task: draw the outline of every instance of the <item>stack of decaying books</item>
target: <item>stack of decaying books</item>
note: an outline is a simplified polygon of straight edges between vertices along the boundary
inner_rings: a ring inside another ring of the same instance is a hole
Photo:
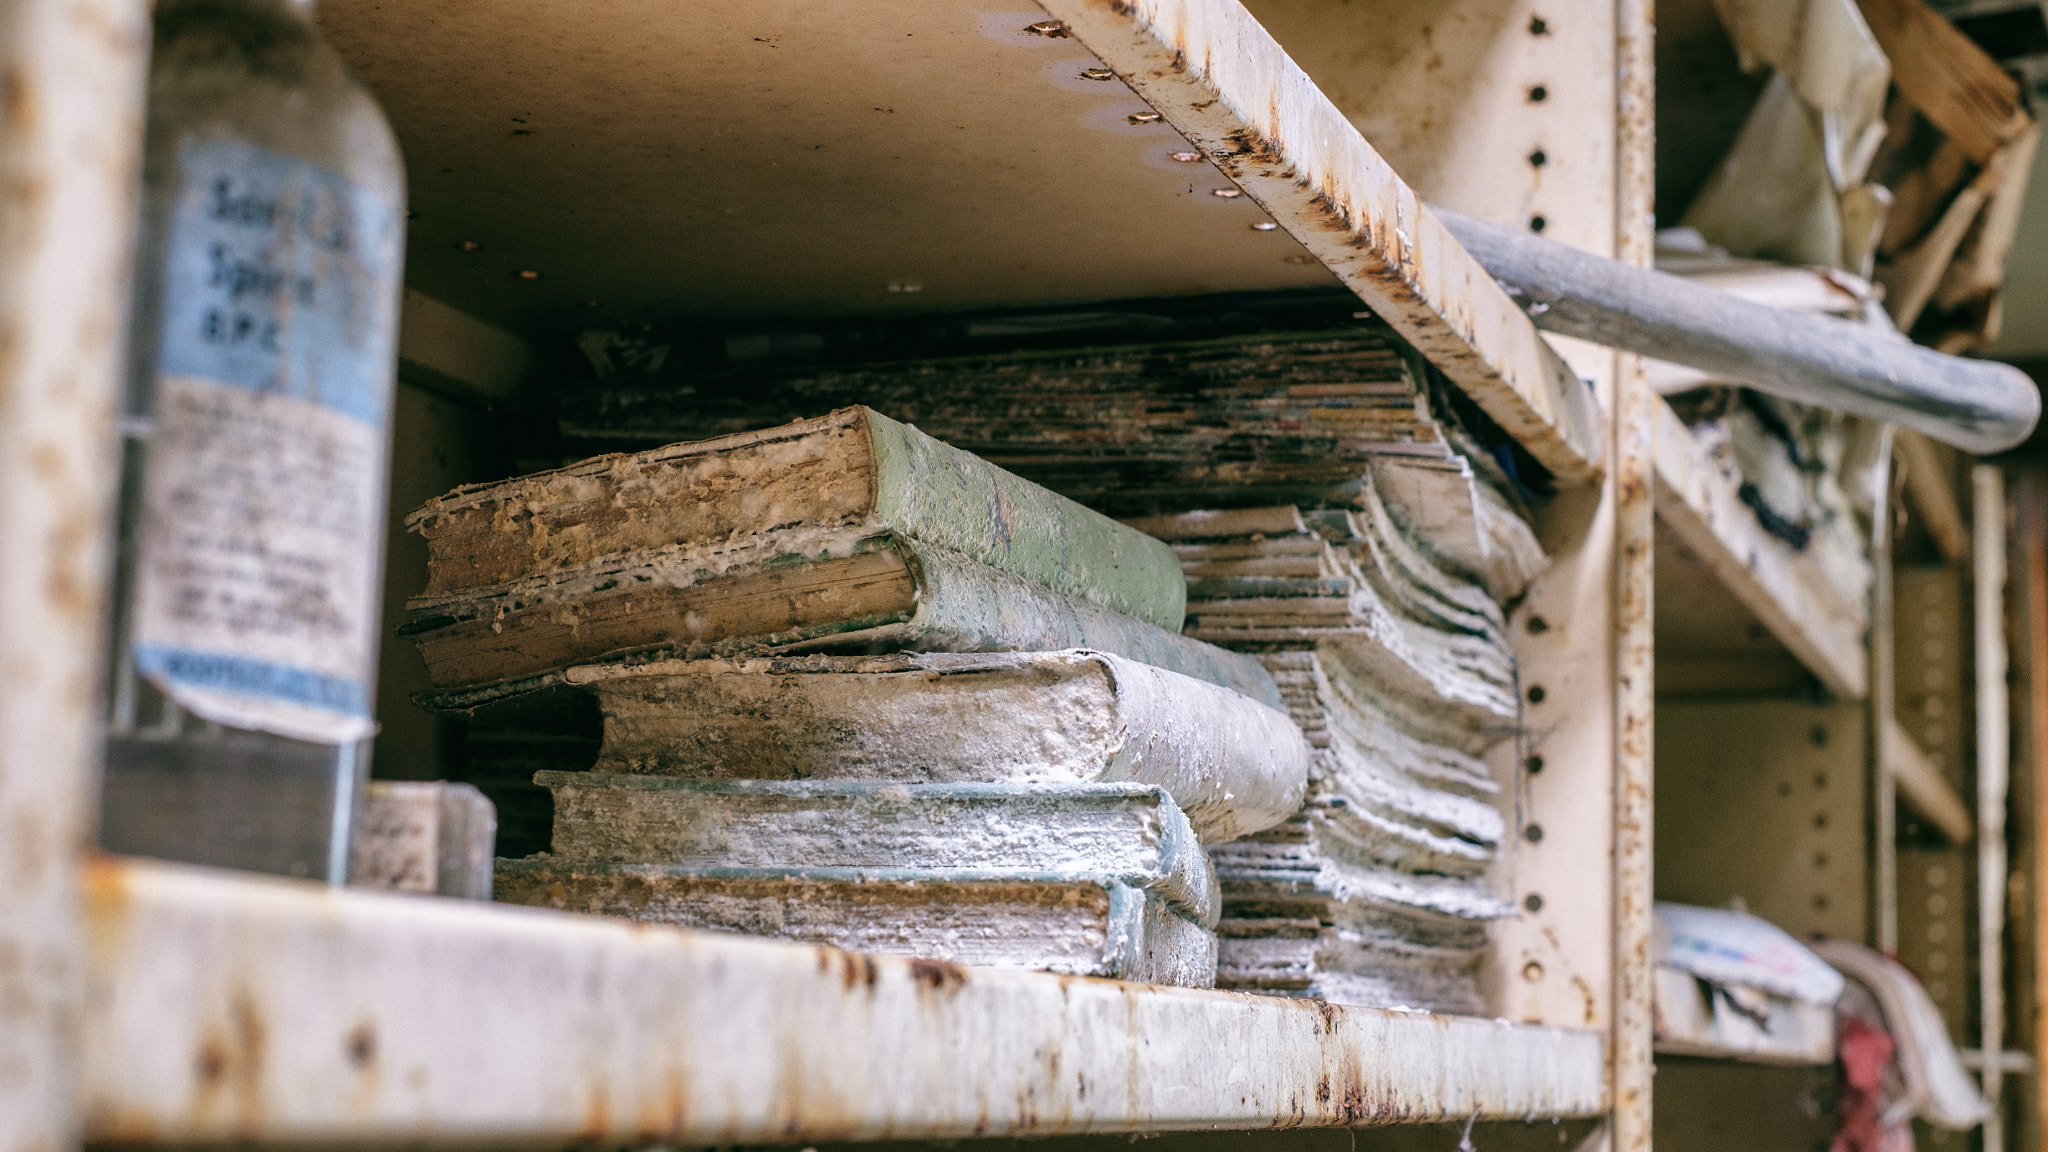
[[[1308,804],[1284,824],[1213,848],[1223,901],[1220,985],[1344,1002],[1478,1012],[1477,971],[1492,920],[1513,910],[1496,896],[1503,835],[1500,788],[1481,759],[1516,729],[1519,699],[1501,606],[1517,600],[1549,563],[1523,512],[1529,485],[1542,486],[1540,471],[1375,320],[1308,331],[961,356],[957,359],[711,372],[679,380],[642,378],[592,357],[600,382],[564,395],[564,432],[581,443],[631,443],[712,434],[811,404],[879,399],[929,432],[1076,500],[1174,541],[1190,584],[1188,635],[1253,657],[1276,678],[1286,707],[1316,750]]]
[[[1304,511],[1291,506],[1157,517],[1136,524],[1175,543],[1190,581],[1189,634],[1256,655],[1279,683],[1290,712],[1317,751],[1305,810],[1281,826],[1212,851],[1225,894],[1219,984],[1238,988],[1305,993],[1336,1001],[1479,1012],[1477,968],[1487,941],[1485,923],[1511,910],[1493,895],[1489,872],[1499,850],[1504,820],[1492,801],[1498,788],[1480,757],[1515,726],[1518,696],[1501,610],[1477,580],[1454,572],[1417,547],[1380,501],[1368,476],[1355,510]]]
[[[552,853],[498,864],[499,899],[938,959],[1204,986],[1214,982],[1220,901],[1205,847],[1281,824],[1300,808],[1311,754],[1259,661],[1180,635],[1186,584],[1168,546],[862,407],[783,427],[592,461],[512,481],[457,490],[412,514],[432,552],[429,589],[409,603],[409,633],[439,686],[422,703],[453,711],[549,717],[568,699],[595,697],[604,735],[593,771],[539,773],[556,800]]]

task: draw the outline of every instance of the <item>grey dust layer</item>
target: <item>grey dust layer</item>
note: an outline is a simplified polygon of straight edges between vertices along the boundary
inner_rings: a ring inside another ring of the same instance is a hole
[[[668,866],[702,870],[848,869],[936,877],[981,875],[1094,877],[1149,891],[1193,921],[1213,928],[1219,910],[1211,866],[1185,816],[1161,788],[1134,784],[1050,785],[779,781],[702,781],[595,773],[542,772],[537,781],[552,789],[557,803],[552,859],[570,863],[659,861]]]
[[[553,854],[497,864],[499,899],[695,929],[755,935],[968,964],[1015,967],[1200,987],[1214,985],[1220,903],[1213,868],[1186,817],[1162,788],[1136,784],[905,784],[886,781],[694,780],[594,772],[541,772],[537,778],[557,796]]]
[[[959,783],[1063,785],[1126,782],[1163,787],[1207,844],[1221,843],[1276,825],[1299,811],[1307,784],[1311,752],[1290,716],[1235,691],[1100,651],[1063,652],[786,658],[589,666],[569,670],[568,679],[595,692],[604,716],[604,740],[595,772],[738,780],[881,780],[908,784]]]

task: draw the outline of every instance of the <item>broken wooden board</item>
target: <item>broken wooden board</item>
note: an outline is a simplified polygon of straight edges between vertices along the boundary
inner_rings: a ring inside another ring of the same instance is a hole
[[[1595,399],[1520,310],[1275,40],[1236,0],[1041,0],[1041,5],[1299,241],[1562,481],[1587,483],[1600,475],[1601,439]]]
[[[681,932],[535,910],[334,890],[307,882],[243,877],[160,864],[102,859],[87,872],[88,996],[83,1002],[81,1102],[88,1142],[373,1141],[423,1146],[577,1142],[709,1144],[1328,1126],[1598,1115],[1608,1106],[1602,1033],[987,970]]]
[[[1923,0],[1856,0],[1870,30],[1892,64],[1893,78],[1902,96],[1932,122],[1972,160],[1984,165],[2001,146],[2014,140],[2032,126],[2020,85],[1990,56]]]
[[[1858,700],[1867,692],[1868,678],[1864,646],[1868,606],[1842,595],[1827,582],[1816,557],[1798,552],[1763,529],[1755,514],[1739,497],[1736,483],[1719,468],[1667,404],[1660,401],[1656,434],[1656,515],[1820,682],[1837,695]]]

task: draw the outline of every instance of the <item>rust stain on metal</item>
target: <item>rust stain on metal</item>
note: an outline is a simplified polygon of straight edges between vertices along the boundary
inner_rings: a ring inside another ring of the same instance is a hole
[[[238,1139],[255,1140],[265,1132],[265,1063],[270,1032],[262,1011],[245,989],[236,988],[229,996],[226,1021],[217,1021],[203,1032],[192,1060],[194,1084],[192,1110],[203,1127],[225,1127]]]
[[[377,1055],[377,1037],[374,1023],[366,1019],[357,1023],[351,1030],[345,1042],[349,1063],[359,1071],[368,1072],[374,1069]]]
[[[935,993],[941,993],[954,991],[967,983],[969,970],[963,966],[948,961],[919,958],[914,958],[907,961],[912,980],[923,990]]]
[[[606,1088],[601,1082],[590,1085],[582,1128],[581,1141],[593,1144],[604,1143],[611,1132],[609,1100]]]
[[[819,949],[819,966],[821,971],[827,971],[837,965],[842,986],[850,991],[859,986],[873,991],[880,976],[874,957],[866,954],[840,951],[832,949]]]

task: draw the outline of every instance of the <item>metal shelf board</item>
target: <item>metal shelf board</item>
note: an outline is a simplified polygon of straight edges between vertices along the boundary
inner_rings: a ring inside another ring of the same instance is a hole
[[[89,960],[81,1088],[88,1142],[636,1143],[709,1144],[1386,1124],[1407,1121],[1593,1116],[1605,1110],[1605,1037],[1591,1032],[878,957],[486,904],[361,892],[142,861],[99,857],[86,868]]]

